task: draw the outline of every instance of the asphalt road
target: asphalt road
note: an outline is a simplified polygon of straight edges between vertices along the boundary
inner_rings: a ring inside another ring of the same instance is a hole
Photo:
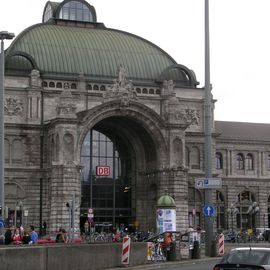
[[[189,261],[185,263],[174,264],[170,265],[164,265],[160,264],[154,269],[164,270],[186,270],[212,270],[214,265],[221,260],[219,259],[221,258],[213,260],[205,261],[199,261],[201,260],[195,261]],[[155,268],[151,268],[153,269]]]
[[[207,257],[209,258],[205,258],[196,260],[190,260],[175,262],[153,263],[145,264],[147,265],[131,266],[127,267],[128,269],[137,270],[157,270],[155,269],[164,270],[212,270],[214,265],[219,262],[221,258],[213,258]],[[106,270],[122,270],[123,268],[124,267],[119,267],[117,268],[111,268]]]

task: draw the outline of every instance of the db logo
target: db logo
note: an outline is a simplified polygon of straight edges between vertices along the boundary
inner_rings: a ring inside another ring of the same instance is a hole
[[[110,174],[110,167],[108,166],[96,166],[96,175],[99,176],[109,176]]]

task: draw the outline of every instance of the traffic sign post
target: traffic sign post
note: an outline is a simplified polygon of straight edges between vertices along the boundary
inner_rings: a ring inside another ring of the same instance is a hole
[[[210,205],[205,205],[203,208],[203,212],[205,216],[209,217],[213,217],[215,214],[215,210],[214,206]]]
[[[195,181],[195,188],[200,189],[215,189],[222,188],[222,179],[220,178],[196,178]]]

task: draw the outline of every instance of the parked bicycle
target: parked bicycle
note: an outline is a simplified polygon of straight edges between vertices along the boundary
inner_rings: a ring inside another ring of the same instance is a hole
[[[165,262],[166,260],[166,249],[164,249],[161,242],[156,242],[152,244],[152,254],[150,256],[152,262]]]

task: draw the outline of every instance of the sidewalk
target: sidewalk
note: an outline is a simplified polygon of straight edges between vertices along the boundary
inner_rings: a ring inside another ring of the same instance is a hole
[[[174,267],[178,265],[188,264],[192,264],[197,263],[208,261],[218,261],[222,258],[220,256],[218,257],[204,257],[200,259],[184,259],[180,261],[169,261],[156,263],[150,262],[146,264],[142,265],[133,266],[129,265],[123,265],[118,267],[112,268],[107,268],[103,270],[117,270],[125,268],[137,270],[142,269],[150,270],[153,269],[157,269],[161,267],[165,267],[168,269],[172,267]]]

